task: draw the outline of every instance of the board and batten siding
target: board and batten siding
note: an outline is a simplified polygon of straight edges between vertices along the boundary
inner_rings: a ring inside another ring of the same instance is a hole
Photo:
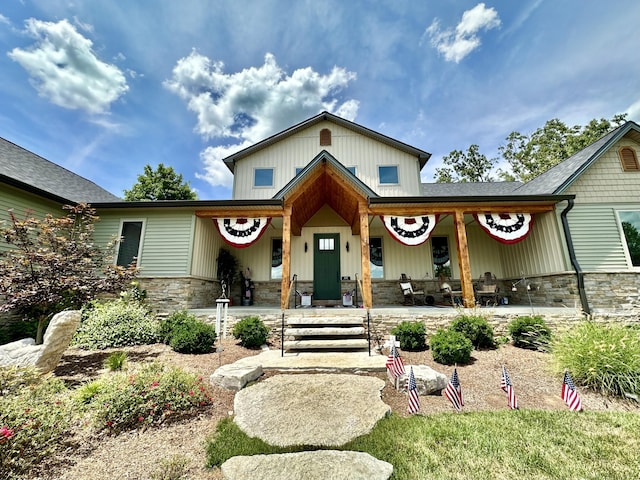
[[[18,189],[12,186],[0,183],[0,226],[10,226],[10,217],[9,210],[12,210],[14,214],[19,220],[23,220],[27,216],[42,219],[49,213],[55,216],[64,216],[67,212],[61,209],[62,205],[58,203]],[[10,247],[4,240],[0,240],[0,251],[6,251]]]
[[[356,167],[356,176],[381,196],[413,196],[422,194],[420,180],[418,158],[336,124],[329,122],[322,122],[287,138],[276,144],[268,146],[236,162],[234,177],[234,199],[262,199],[271,198],[295,176],[296,168],[303,168],[323,150],[327,151],[346,167]],[[399,185],[379,185],[378,170],[379,165],[398,165]],[[274,168],[274,186],[253,188],[254,168]],[[319,133],[324,127],[331,130],[332,144],[328,146],[320,146]]]
[[[95,239],[104,245],[120,234],[120,226],[122,221],[137,221],[142,220],[144,224],[144,234],[139,262],[140,272],[140,277],[168,277],[185,276],[191,274],[192,242],[195,220],[194,212],[186,211],[134,211],[111,213],[113,212],[99,212],[101,220],[96,227]]]
[[[213,279],[217,278],[217,259],[220,248],[224,246],[230,250],[217,231],[212,219],[196,217],[195,222],[195,229],[194,246],[191,270],[193,276],[209,279]]]

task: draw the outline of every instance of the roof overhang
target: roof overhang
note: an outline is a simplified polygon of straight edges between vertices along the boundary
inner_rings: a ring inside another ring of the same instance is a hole
[[[68,199],[38,188],[32,185],[25,183],[2,174],[0,174],[0,182],[10,185],[19,189],[39,196],[58,203],[65,204],[76,205],[78,202]]]

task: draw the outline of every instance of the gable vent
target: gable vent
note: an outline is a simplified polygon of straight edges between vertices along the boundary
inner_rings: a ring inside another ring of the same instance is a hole
[[[331,132],[330,130],[325,128],[320,131],[320,146],[330,146],[331,144]]]
[[[640,167],[635,151],[629,147],[624,147],[619,150],[619,155],[624,172],[625,171],[639,171]]]

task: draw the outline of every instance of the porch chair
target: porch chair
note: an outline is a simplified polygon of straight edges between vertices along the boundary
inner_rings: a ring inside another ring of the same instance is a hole
[[[494,306],[499,304],[499,289],[496,276],[490,272],[485,272],[479,279],[475,293],[476,299],[480,304],[489,305],[491,302]]]
[[[401,274],[400,282],[400,286],[404,299],[404,305],[416,305],[416,302],[421,305],[425,303],[425,292],[422,290],[414,290],[411,281],[410,277],[408,277],[404,274]]]
[[[451,303],[454,307],[462,305],[462,290],[453,290],[451,284],[449,283],[451,280],[445,277],[441,278],[440,290],[442,294],[444,300],[449,299]]]

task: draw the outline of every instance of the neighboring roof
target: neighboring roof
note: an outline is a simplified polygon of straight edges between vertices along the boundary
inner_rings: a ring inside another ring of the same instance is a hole
[[[240,151],[223,159],[228,168],[233,172],[236,161],[278,142],[288,137],[323,121],[329,121],[402,151],[418,158],[420,163],[420,169],[422,169],[432,154],[404,143],[390,137],[384,135],[325,111],[285,130]]]
[[[467,196],[475,196],[508,195],[513,193],[516,189],[522,185],[522,182],[480,182],[476,183],[462,182],[457,183],[422,183],[423,196],[428,197]]]
[[[0,138],[0,181],[7,183],[30,192],[62,203],[67,202],[81,203],[112,202],[122,200],[94,183],[5,139]]]
[[[633,121],[629,121],[605,135],[593,143],[518,188],[514,193],[521,195],[550,194],[559,194],[566,190],[572,183],[604,153],[614,144],[628,133],[640,144],[640,126]]]

